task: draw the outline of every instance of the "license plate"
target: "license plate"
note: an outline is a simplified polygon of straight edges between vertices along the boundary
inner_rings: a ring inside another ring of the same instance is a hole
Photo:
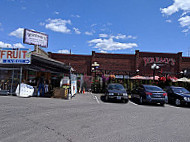
[[[121,100],[121,96],[117,96],[117,99],[120,100]]]

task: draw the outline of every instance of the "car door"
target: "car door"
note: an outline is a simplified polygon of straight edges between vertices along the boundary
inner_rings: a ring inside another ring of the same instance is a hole
[[[139,100],[141,96],[144,98],[145,98],[145,90],[143,86],[139,86],[138,88],[138,92]]]
[[[168,97],[168,101],[171,102],[172,98],[173,97],[171,88],[167,88],[166,92],[167,92]]]
[[[168,100],[169,102],[173,102],[176,98],[176,95],[171,88],[168,88],[167,92],[168,96]]]
[[[132,90],[131,97],[134,98],[138,98],[138,92],[137,88],[136,88]]]

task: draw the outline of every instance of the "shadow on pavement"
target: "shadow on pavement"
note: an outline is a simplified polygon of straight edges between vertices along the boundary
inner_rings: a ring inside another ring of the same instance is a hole
[[[155,103],[147,103],[139,104],[139,100],[137,99],[130,99],[130,101],[138,105],[147,106],[151,106],[149,107],[154,106],[159,107],[163,107],[165,106],[161,106],[158,102],[157,104]]]
[[[185,108],[189,109],[190,107],[189,103],[188,105],[185,105],[177,106],[173,103],[167,103],[167,105],[169,105],[173,107],[180,108]]]
[[[102,94],[100,98],[102,102],[107,103],[117,103],[126,104],[128,103],[123,103],[123,101],[121,100],[109,99],[109,101],[107,101],[105,100],[105,96],[103,95]]]

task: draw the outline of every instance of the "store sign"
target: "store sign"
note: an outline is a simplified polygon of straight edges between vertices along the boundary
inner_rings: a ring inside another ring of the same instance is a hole
[[[174,61],[176,60],[172,58],[168,58],[156,57],[145,57],[143,58],[144,62],[144,66],[148,65],[146,64],[160,63],[169,64],[173,66],[174,66],[176,61]]]
[[[23,43],[29,44],[31,45],[35,45],[43,47],[46,47],[47,49],[48,45],[48,35],[47,35],[43,33],[38,32],[26,29],[24,29],[24,34]]]
[[[120,79],[129,79],[129,76],[127,75],[115,75],[115,78]]]
[[[0,48],[0,64],[31,64],[31,54],[30,49],[22,48]]]

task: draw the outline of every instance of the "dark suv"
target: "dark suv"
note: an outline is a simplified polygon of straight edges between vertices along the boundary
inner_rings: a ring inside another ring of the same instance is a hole
[[[167,88],[166,86],[166,91],[168,95],[168,102],[171,103],[175,104],[177,106],[190,104],[190,92],[186,89],[182,87],[168,86]]]
[[[133,91],[132,89],[131,98],[134,99],[138,99],[140,105],[141,104],[142,104],[146,102],[149,103],[160,103],[160,105],[164,106],[164,105],[167,101],[167,93],[160,88],[160,87],[152,85],[140,85],[140,86],[136,88]]]

